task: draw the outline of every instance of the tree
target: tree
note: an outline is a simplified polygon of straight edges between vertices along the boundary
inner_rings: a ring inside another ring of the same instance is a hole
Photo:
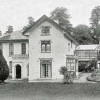
[[[7,31],[4,33],[7,34],[14,32],[13,31],[13,26],[9,25],[8,27],[7,25]]]
[[[35,22],[33,17],[28,17],[28,24],[27,25],[23,27],[22,31],[24,32],[25,31],[30,27],[33,25],[34,25]]]
[[[91,24],[90,22],[91,26],[92,36],[94,38],[94,42],[98,43],[98,38],[95,39],[95,37],[96,37],[100,36],[100,6],[96,6],[92,11],[90,20]]]
[[[29,24],[31,27],[34,23],[35,22],[33,17],[28,17]]]
[[[69,20],[70,16],[70,14],[68,14],[68,12],[67,8],[62,7],[58,7],[51,12],[51,17],[50,18],[59,22],[57,23],[62,26],[64,28],[65,28],[68,33],[71,33],[72,29],[72,25]]]
[[[77,26],[73,28],[73,35],[72,35],[75,40],[80,44],[91,44],[92,42],[92,38],[90,34],[91,32],[88,26],[80,24],[80,25]]]
[[[3,80],[6,80],[8,78],[9,74],[9,68],[5,59],[2,53],[2,50],[0,50],[0,81],[3,82],[5,81]]]

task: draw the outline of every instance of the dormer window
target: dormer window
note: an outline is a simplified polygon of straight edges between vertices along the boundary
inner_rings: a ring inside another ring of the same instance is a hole
[[[50,33],[50,26],[42,26],[42,35],[49,35]]]

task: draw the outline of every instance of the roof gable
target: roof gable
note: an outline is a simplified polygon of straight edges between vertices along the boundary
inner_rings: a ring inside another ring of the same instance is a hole
[[[29,32],[33,30],[37,27],[42,23],[45,21],[47,21],[51,23],[57,28],[63,31],[61,32],[64,32],[64,36],[70,40],[74,42],[73,43],[77,44],[78,46],[78,44],[74,38],[67,33],[65,29],[55,22],[50,18],[45,15],[44,14],[41,18],[36,21],[33,25],[23,32],[24,36],[26,32]]]

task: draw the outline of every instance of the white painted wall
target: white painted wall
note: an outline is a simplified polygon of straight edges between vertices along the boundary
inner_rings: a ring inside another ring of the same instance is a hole
[[[5,43],[1,44],[3,45],[3,54],[9,66],[9,61],[12,61],[13,62],[12,71],[12,77],[15,78],[16,71],[15,70],[15,65],[17,64],[21,64],[22,70],[22,79],[25,78],[27,78],[27,64],[29,63],[29,59],[24,58],[24,59],[19,58],[21,59],[14,59],[10,56],[9,55],[9,43]],[[20,42],[16,43],[12,43],[14,44],[14,54],[16,55],[17,54],[21,54],[21,42],[19,43]],[[26,43],[26,54],[29,54],[29,46],[28,42],[24,42]],[[22,43],[23,43],[23,42],[22,41]]]
[[[36,30],[30,32],[29,41],[29,52],[30,50],[29,54],[30,58],[29,56],[29,67],[30,65],[29,72],[29,81],[31,81],[35,79],[39,79],[40,77],[40,59],[43,58],[51,58],[52,60],[52,79],[56,79],[56,78],[58,79],[62,77],[59,72],[60,67],[62,66],[66,66],[66,55],[70,55],[74,54],[75,46],[75,44],[73,44],[73,46],[69,52],[68,49],[68,43],[72,42],[71,41],[65,38],[63,34],[63,32],[62,32],[58,29],[48,22],[44,22],[39,26],[35,29]],[[41,53],[41,40],[51,40],[51,53]],[[41,36],[41,26],[49,26],[51,27],[50,32],[51,35],[49,36]]]

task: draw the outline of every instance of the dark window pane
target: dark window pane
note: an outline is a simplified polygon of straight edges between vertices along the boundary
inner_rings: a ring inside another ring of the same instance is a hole
[[[50,41],[41,41],[41,52],[50,52],[51,50],[51,48]]]
[[[26,54],[26,43],[22,43],[22,54]]]
[[[50,32],[50,27],[49,26],[46,26],[42,27],[42,34],[44,35],[48,35]]]

